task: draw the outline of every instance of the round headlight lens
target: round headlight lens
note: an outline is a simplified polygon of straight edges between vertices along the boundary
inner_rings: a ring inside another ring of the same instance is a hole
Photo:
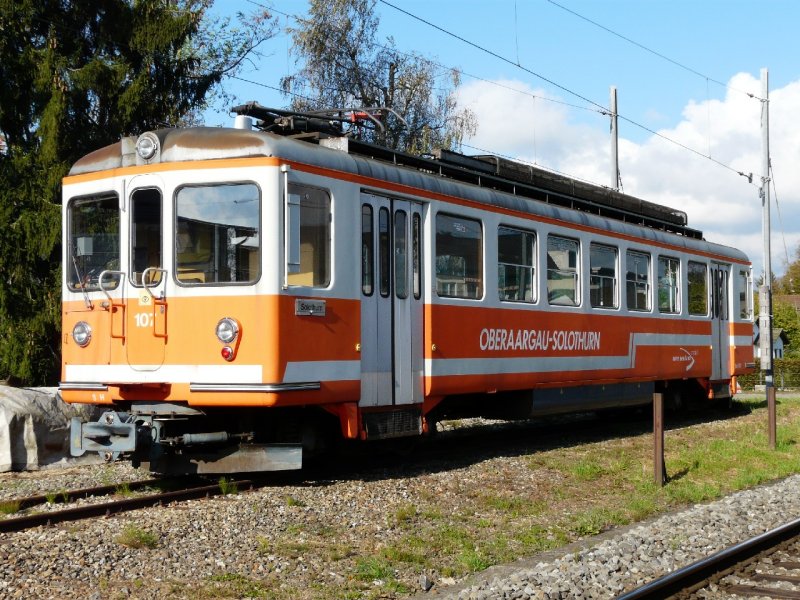
[[[72,335],[74,340],[79,346],[84,347],[89,344],[90,340],[91,340],[92,330],[88,323],[81,321],[73,326]]]
[[[216,335],[221,342],[225,344],[230,344],[235,340],[239,332],[239,327],[237,323],[234,319],[226,317],[219,321],[216,327]]]
[[[139,137],[136,143],[136,149],[139,156],[144,160],[149,160],[155,155],[158,148],[158,139],[153,134],[147,133]]]

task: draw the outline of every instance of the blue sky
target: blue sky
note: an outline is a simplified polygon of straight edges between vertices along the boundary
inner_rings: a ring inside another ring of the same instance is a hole
[[[769,68],[772,161],[780,206],[773,206],[773,271],[782,273],[787,253],[793,258],[800,239],[800,123],[800,44],[796,30],[800,20],[800,1],[786,0],[388,0],[395,5],[524,67],[520,68],[460,41],[378,1],[382,36],[392,36],[399,50],[417,53],[464,72],[458,100],[478,117],[479,131],[465,146],[491,150],[608,186],[610,179],[608,119],[571,91],[601,106],[609,106],[609,86],[617,86],[620,120],[620,169],[625,192],[687,211],[691,225],[704,231],[708,239],[741,248],[751,256],[757,276],[762,269],[761,208],[757,187],[734,173],[739,170],[761,175],[760,102],[746,94],[760,94],[760,68]],[[282,31],[262,47],[264,58],[246,68],[239,76],[263,83],[263,87],[233,80],[224,85],[239,101],[256,100],[266,105],[285,106],[288,100],[266,86],[278,87],[280,78],[296,69],[288,36]],[[215,11],[226,14],[272,8],[284,27],[307,10],[304,0],[218,0]],[[209,125],[228,125],[232,120],[224,110],[206,112]],[[653,135],[648,128],[715,159],[709,160]],[[664,56],[668,61],[591,23],[588,19]]]

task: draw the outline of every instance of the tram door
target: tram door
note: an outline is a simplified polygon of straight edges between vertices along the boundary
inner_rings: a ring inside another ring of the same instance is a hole
[[[712,263],[711,267],[712,315],[712,380],[726,379],[730,377],[730,294],[729,290],[730,282],[730,265]]]
[[[423,311],[422,284],[422,206],[416,203],[362,193],[361,221],[361,406],[399,405],[422,402],[423,380],[422,333]]]
[[[162,196],[160,183],[148,175],[132,179],[129,201],[129,263],[128,272],[131,284],[125,312],[126,354],[129,365],[135,370],[156,371],[164,362],[167,335],[166,326],[167,321],[165,293],[166,272],[163,268],[163,218]]]

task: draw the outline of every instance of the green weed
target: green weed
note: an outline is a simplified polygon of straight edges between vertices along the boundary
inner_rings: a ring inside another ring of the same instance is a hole
[[[587,536],[591,536],[599,534],[610,526],[624,524],[626,521],[624,517],[616,511],[603,507],[591,509],[573,516],[572,521],[571,530],[577,535],[582,537]]]
[[[116,542],[120,544],[131,548],[140,549],[144,548],[149,549],[155,549],[158,545],[159,537],[155,534],[141,528],[134,524],[130,524],[125,527],[120,535],[116,537]]]
[[[384,557],[372,556],[359,558],[356,563],[356,577],[360,580],[366,582],[370,582],[378,580],[386,580],[394,577],[394,570],[388,560]]]
[[[573,465],[571,469],[572,474],[580,480],[583,481],[594,481],[600,478],[604,474],[604,469],[593,460],[581,460]]]
[[[21,508],[21,502],[14,500],[0,502],[0,514],[10,515],[15,514],[19,512]]]
[[[218,482],[219,487],[222,495],[232,495],[238,493],[238,486],[233,482],[225,477],[221,477]]]
[[[305,507],[306,506],[304,502],[290,495],[286,495],[286,498],[285,496],[287,506]]]
[[[249,578],[241,574],[235,573],[226,573],[212,576],[207,580],[213,584],[216,592],[224,595],[221,597],[236,598],[265,598],[269,597],[269,587],[264,583]]]
[[[115,489],[115,494],[122,497],[130,497],[135,493],[131,490],[129,482],[124,482],[117,485]]]
[[[413,521],[417,516],[417,507],[412,504],[405,504],[396,509],[394,513],[394,525],[399,526]]]

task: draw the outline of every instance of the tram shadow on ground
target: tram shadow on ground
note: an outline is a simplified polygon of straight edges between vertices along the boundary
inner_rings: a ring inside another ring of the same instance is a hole
[[[344,444],[323,458],[310,461],[305,472],[308,483],[317,479],[357,479],[366,481],[400,476],[407,477],[459,469],[496,458],[512,458],[581,445],[643,435],[653,432],[652,404],[641,407],[543,417],[521,421],[492,421],[470,418],[459,422],[440,424],[440,431],[424,438],[406,438],[359,444]],[[729,420],[747,415],[760,405],[749,402],[727,401],[676,411],[666,411],[664,428],[668,431],[700,424]]]

